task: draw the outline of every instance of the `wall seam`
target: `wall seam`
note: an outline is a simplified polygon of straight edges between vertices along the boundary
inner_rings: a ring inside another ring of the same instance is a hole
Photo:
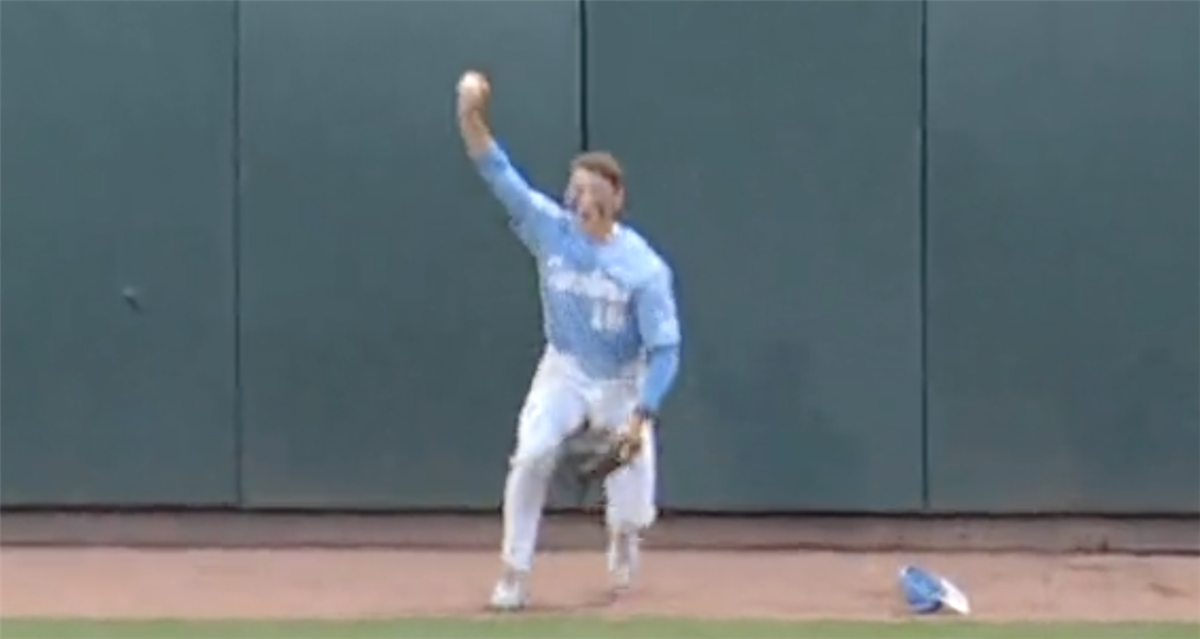
[[[922,510],[931,510],[931,501],[929,439],[929,411],[930,397],[928,373],[929,348],[928,343],[928,274],[929,270],[928,257],[928,32],[928,0],[921,0],[919,12],[919,66],[918,186],[919,270],[920,366],[921,392],[920,406],[921,440],[921,490]]]
[[[245,507],[244,456],[245,433],[244,424],[242,317],[243,298],[242,283],[242,254],[243,250],[241,214],[242,185],[241,60],[241,0],[233,0],[232,23],[233,32],[232,55],[232,114],[233,150],[231,160],[231,168],[233,175],[233,194],[231,208],[233,255],[233,363],[233,410],[235,505],[239,508]]]
[[[588,89],[589,78],[588,73],[588,31],[587,8],[588,0],[578,0],[577,43],[577,106],[578,110],[577,115],[579,127],[579,152],[589,150],[591,144],[590,135],[589,119],[590,115],[588,105],[589,94]]]

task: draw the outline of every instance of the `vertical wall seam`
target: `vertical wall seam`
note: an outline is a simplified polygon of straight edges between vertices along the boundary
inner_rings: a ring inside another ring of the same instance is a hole
[[[577,114],[579,126],[579,152],[589,150],[591,142],[590,137],[588,98],[589,99],[588,85],[589,81],[588,70],[588,31],[587,8],[588,0],[578,0],[577,41]]]
[[[241,212],[242,188],[241,57],[241,0],[232,0],[233,7],[232,16],[233,39],[232,46],[232,127],[233,145],[231,163],[233,182],[231,210],[233,257],[233,409],[235,505],[239,508],[245,507],[244,464],[244,442],[245,438],[244,417],[242,358],[242,254],[243,250]]]
[[[929,348],[928,341],[928,185],[928,0],[922,0],[920,4],[919,37],[919,118],[918,141],[918,180],[919,268],[920,368],[921,390],[920,410],[921,430],[921,481],[922,509],[931,510],[929,435],[929,411],[930,397],[928,371]]]

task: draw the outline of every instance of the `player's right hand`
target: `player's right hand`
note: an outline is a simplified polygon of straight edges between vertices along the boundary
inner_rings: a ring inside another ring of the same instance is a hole
[[[458,111],[460,115],[483,111],[486,106],[490,91],[490,85],[486,77],[482,73],[475,71],[467,71],[460,79],[457,86],[458,106]]]
[[[618,448],[622,460],[627,462],[640,453],[644,440],[645,430],[652,426],[649,421],[636,416],[618,435]]]

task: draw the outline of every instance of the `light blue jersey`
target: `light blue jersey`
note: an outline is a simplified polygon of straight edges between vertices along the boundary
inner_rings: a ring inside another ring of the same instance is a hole
[[[670,268],[644,238],[632,229],[618,224],[612,237],[600,243],[582,231],[573,214],[553,199],[533,189],[511,164],[502,149],[495,145],[477,163],[479,171],[508,212],[513,229],[537,260],[546,340],[555,350],[574,357],[585,374],[600,380],[631,376],[644,361],[648,367],[642,404],[654,411],[673,381],[678,364],[678,354],[681,337]]]

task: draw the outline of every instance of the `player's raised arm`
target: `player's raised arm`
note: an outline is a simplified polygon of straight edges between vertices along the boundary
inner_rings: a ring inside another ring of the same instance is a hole
[[[647,421],[654,421],[660,406],[673,385],[679,368],[681,348],[681,334],[674,293],[671,271],[664,265],[653,277],[636,290],[633,299],[639,333],[647,355],[647,367],[639,401],[638,410]]]
[[[536,250],[561,215],[561,208],[551,199],[532,188],[512,164],[507,155],[495,140],[487,123],[485,111],[490,93],[490,86],[486,78],[478,72],[470,71],[463,75],[458,84],[457,112],[460,131],[468,155],[474,162],[481,176],[506,209],[518,236],[532,249]]]

